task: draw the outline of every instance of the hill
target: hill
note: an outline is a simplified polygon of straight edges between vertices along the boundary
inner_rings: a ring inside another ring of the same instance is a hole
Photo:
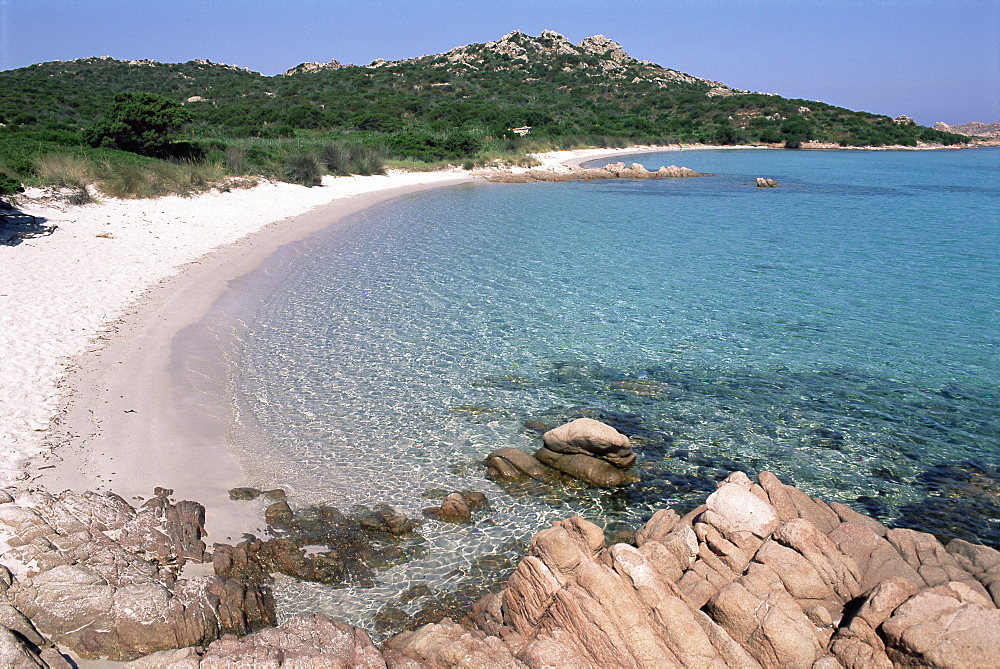
[[[953,126],[942,122],[935,123],[935,129],[945,132],[961,134],[969,136],[985,137],[990,138],[1000,138],[1000,122],[985,123],[972,121],[968,123]]]
[[[911,120],[853,111],[818,102],[744,91],[630,57],[618,43],[599,35],[574,44],[551,30],[534,37],[515,31],[495,41],[458,47],[446,53],[396,61],[379,60],[364,66],[306,62],[272,78],[234,66],[198,61],[177,64],[95,58],[45,63],[0,73],[0,170],[13,177],[30,177],[35,167],[18,139],[34,141],[43,153],[54,145],[83,146],[83,130],[98,121],[116,92],[158,93],[184,106],[191,113],[185,139],[204,154],[219,158],[233,146],[243,151],[241,162],[260,167],[279,158],[280,145],[252,140],[332,141],[373,148],[395,157],[425,161],[475,159],[534,148],[688,142],[727,144],[826,141],[848,146],[915,145],[919,142],[950,144],[966,140],[963,136],[914,125]]]

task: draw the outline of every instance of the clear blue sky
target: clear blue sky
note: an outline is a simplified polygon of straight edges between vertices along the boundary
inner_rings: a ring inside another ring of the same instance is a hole
[[[598,32],[620,42],[632,56],[740,88],[826,102],[858,110],[914,117],[920,124],[1000,121],[1000,0],[531,0],[0,0],[0,70],[41,62],[95,56],[179,62],[198,59],[237,64],[272,76],[302,62],[335,60],[363,65],[377,58],[396,59],[442,52],[458,45],[489,41],[517,28],[534,36],[547,27],[562,33],[575,42]]]

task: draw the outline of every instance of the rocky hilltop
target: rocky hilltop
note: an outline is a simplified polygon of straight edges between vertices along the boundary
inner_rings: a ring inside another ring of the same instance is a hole
[[[580,72],[587,76],[630,81],[634,83],[645,81],[663,86],[670,82],[707,84],[715,89],[736,92],[724,84],[681,73],[650,62],[637,60],[626,53],[621,44],[602,35],[591,36],[574,45],[563,34],[550,30],[543,30],[536,38],[519,31],[512,32],[495,41],[457,47],[443,54],[395,61],[377,60],[367,67],[380,67],[412,63],[452,71],[458,69],[477,71],[503,71],[550,60],[554,57],[562,56],[560,64],[563,72]]]
[[[310,666],[369,667],[647,667],[678,666],[793,667],[992,666],[1000,641],[1000,551],[955,539],[945,546],[932,535],[906,529],[891,529],[836,502],[827,505],[763,471],[755,483],[739,471],[726,478],[701,506],[682,517],[668,508],[656,512],[628,543],[610,543],[601,527],[574,516],[534,535],[527,554],[501,591],[484,597],[464,615],[401,632],[377,648],[365,632],[317,614],[296,617],[275,628],[268,588],[238,575],[255,561],[253,552],[218,544],[210,555],[201,541],[204,509],[192,502],[171,502],[163,489],[137,510],[111,493],[0,495],[0,660],[8,667],[70,667],[55,644],[85,658],[132,660],[139,667]]]
[[[1000,122],[986,123],[974,121],[960,125],[949,125],[943,122],[937,122],[933,128],[939,131],[979,137],[1000,138]]]

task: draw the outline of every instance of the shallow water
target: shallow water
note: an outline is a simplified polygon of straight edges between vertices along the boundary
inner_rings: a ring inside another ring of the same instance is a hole
[[[428,556],[384,572],[376,587],[338,590],[281,580],[276,591],[284,614],[316,609],[370,627],[372,614],[389,605],[414,614],[428,599],[400,602],[398,596],[417,582],[447,593],[475,575],[478,557],[495,554],[516,560],[527,538],[553,520],[577,513],[611,528],[639,524],[657,508],[691,509],[731,470],[770,470],[813,495],[844,502],[890,523],[1000,545],[1000,309],[1000,150],[901,152],[696,151],[638,156],[650,169],[673,163],[716,174],[709,178],[575,183],[473,184],[403,197],[368,209],[347,229],[325,237],[300,257],[248,327],[235,386],[240,415],[235,438],[256,486],[287,488],[295,505],[324,501],[342,507],[386,501],[413,518],[433,503],[423,496],[429,489],[485,491],[494,507],[471,527],[425,521]],[[502,490],[484,478],[483,457],[501,446],[535,449],[540,440],[524,421],[556,424],[581,415],[600,417],[634,437],[642,482],[626,490]],[[778,179],[778,189],[756,189],[757,175]]]

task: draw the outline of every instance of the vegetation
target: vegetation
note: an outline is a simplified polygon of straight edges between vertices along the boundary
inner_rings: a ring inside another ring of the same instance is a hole
[[[149,93],[119,93],[114,96],[112,104],[100,119],[83,132],[85,141],[93,147],[106,147],[146,155],[167,157],[176,151],[172,144],[176,135],[191,118],[191,114],[178,103],[161,95]]]
[[[497,43],[469,45],[441,55],[366,66],[299,67],[285,75],[268,77],[232,66],[200,61],[176,64],[98,58],[40,64],[0,74],[0,177],[8,182],[59,182],[38,160],[53,153],[88,162],[91,178],[104,182],[145,184],[145,180],[110,176],[118,165],[153,174],[152,157],[168,161],[180,170],[204,163],[216,166],[208,173],[249,174],[315,184],[321,174],[378,173],[384,165],[431,166],[447,163],[474,166],[496,160],[519,162],[527,152],[586,146],[624,146],[635,143],[782,144],[791,148],[811,140],[850,146],[915,145],[921,141],[948,145],[968,138],[915,125],[911,121],[845,109],[817,102],[740,91],[627,57],[613,42],[571,45],[559,35],[547,32],[536,38],[515,32]],[[521,138],[510,129],[531,126],[530,134]]]

